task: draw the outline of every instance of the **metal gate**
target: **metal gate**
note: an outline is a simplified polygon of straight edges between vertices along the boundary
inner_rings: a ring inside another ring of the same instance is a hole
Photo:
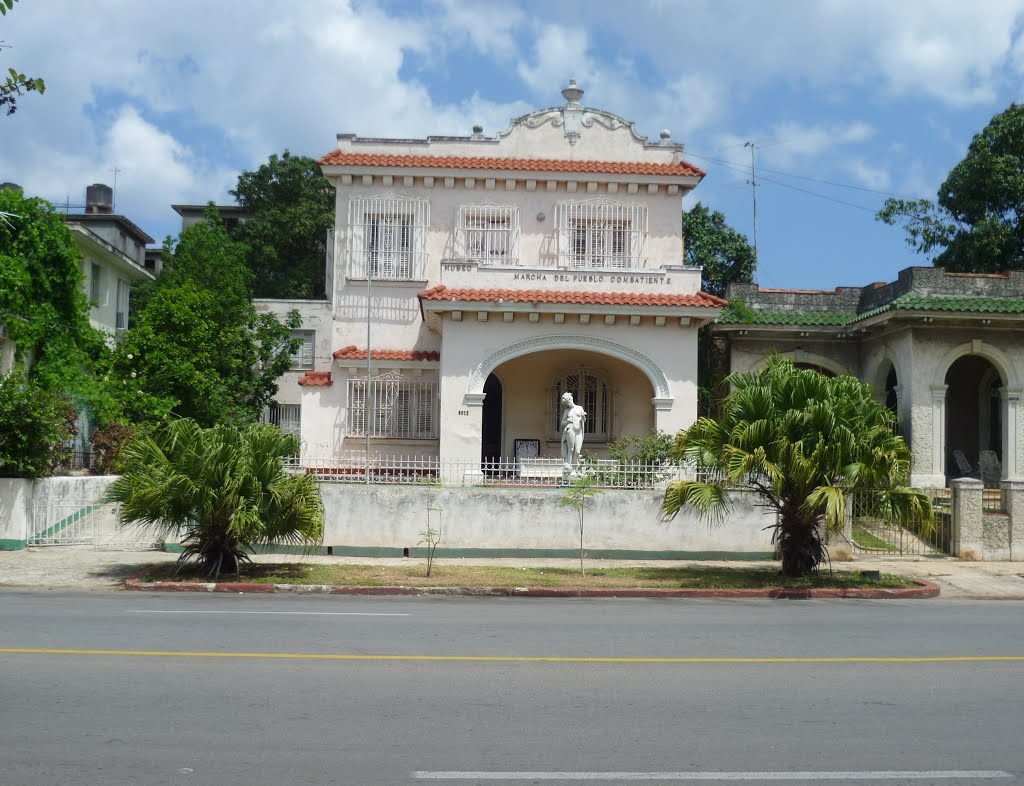
[[[896,556],[909,555],[943,555],[952,553],[952,517],[950,489],[924,490],[931,496],[934,513],[934,524],[929,527],[913,524],[904,524],[885,521],[879,514],[877,496],[870,491],[854,493],[847,510],[854,549],[859,553]]]
[[[26,545],[33,546],[66,545],[91,545],[101,549],[124,550],[149,549],[159,545],[153,533],[134,528],[124,528],[119,523],[119,505],[101,498],[70,498],[62,497],[57,499],[42,498],[33,500],[31,526]]]

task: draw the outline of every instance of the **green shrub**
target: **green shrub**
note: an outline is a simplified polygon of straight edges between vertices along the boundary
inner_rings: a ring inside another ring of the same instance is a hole
[[[92,471],[98,475],[106,475],[120,472],[121,468],[120,454],[125,446],[137,436],[137,430],[131,426],[116,422],[111,422],[92,433],[90,440],[93,450]]]
[[[68,399],[43,387],[16,371],[0,378],[0,476],[34,478],[53,474],[61,464],[66,464],[72,453],[71,443],[76,433],[76,420],[74,407]]]

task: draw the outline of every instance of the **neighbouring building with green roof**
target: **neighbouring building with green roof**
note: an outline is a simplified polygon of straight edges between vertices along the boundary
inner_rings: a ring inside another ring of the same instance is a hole
[[[954,274],[935,267],[911,267],[900,272],[897,281],[828,291],[766,289],[747,284],[730,285],[726,294],[730,304],[712,328],[716,343],[727,353],[730,372],[756,369],[773,352],[790,357],[801,367],[815,368],[829,374],[852,374],[872,386],[878,397],[894,410],[914,455],[912,482],[921,487],[945,486],[949,478],[973,475],[987,481],[1018,480],[1024,472],[1021,395],[1024,384],[1024,270],[995,274]]]

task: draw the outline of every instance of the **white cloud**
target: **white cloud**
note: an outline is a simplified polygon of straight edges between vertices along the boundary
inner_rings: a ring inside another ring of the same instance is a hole
[[[199,201],[222,195],[234,180],[233,169],[252,167],[285,148],[317,156],[330,149],[339,130],[386,137],[466,133],[478,121],[491,134],[531,108],[560,103],[559,89],[573,76],[587,91],[584,101],[638,121],[639,132],[655,137],[664,126],[696,152],[716,155],[749,172],[748,140],[759,142],[758,163],[780,169],[831,165],[866,183],[905,179],[878,169],[869,148],[889,131],[880,116],[909,95],[951,131],[946,108],[981,105],[1004,93],[1009,77],[1024,73],[1024,39],[1020,34],[1024,0],[990,0],[966,5],[960,0],[788,0],[784,3],[712,0],[586,4],[537,4],[525,10],[512,3],[436,0],[424,7],[382,10],[371,0],[304,0],[284,7],[269,0],[151,0],[146,2],[54,0],[20,4],[3,20],[3,37],[16,48],[0,52],[0,62],[46,78],[47,94],[26,96],[17,115],[1,119],[0,173],[34,193],[75,198],[94,180],[110,181],[117,165],[122,208],[141,223],[175,221],[168,204],[176,199]],[[499,66],[504,78],[486,83],[458,70],[467,49]],[[805,104],[775,105],[765,98],[774,91],[799,100],[829,97],[828,116],[808,116]]]
[[[432,133],[467,133],[476,121],[493,131],[528,109],[522,101],[503,103],[478,95],[445,103],[435,102],[426,86],[403,70],[411,54],[427,57],[446,48],[446,29],[473,24],[455,3],[448,4],[448,27],[424,19],[391,17],[369,3],[355,6],[346,0],[306,0],[281,11],[279,4],[258,1],[211,4],[190,0],[123,4],[114,0],[96,0],[87,7],[67,1],[19,6],[4,21],[4,37],[18,44],[10,59],[23,71],[44,76],[48,88],[45,96],[28,96],[18,114],[4,121],[3,131],[14,142],[0,145],[0,171],[32,193],[80,202],[86,183],[111,182],[114,166],[118,168],[119,207],[154,235],[174,225],[171,201],[224,198],[236,175],[232,168],[252,168],[286,147],[294,152],[317,156],[332,149],[336,132],[349,131],[365,136],[422,136]],[[473,41],[479,46],[504,46],[501,30]],[[516,15],[496,14],[513,25]]]
[[[726,90],[720,81],[708,75],[692,73],[683,75],[668,83],[656,97],[659,114],[675,118],[675,127],[670,129],[678,140],[684,141],[697,131],[708,127],[722,116]]]
[[[440,25],[451,35],[464,37],[478,53],[496,56],[503,59],[513,59],[519,52],[519,45],[514,34],[524,21],[525,14],[510,3],[480,3],[473,0],[437,0],[437,6],[440,13]]]
[[[592,5],[591,22],[616,33],[625,47],[657,53],[659,68],[666,73],[684,73],[697,64],[747,96],[764,85],[780,82],[832,89],[838,84],[863,86],[892,97],[924,95],[957,107],[991,101],[1010,58],[1024,69],[1024,52],[1020,32],[1024,3],[1020,0],[990,0],[968,3],[957,0],[830,0],[789,0],[783,3],[755,3],[744,0],[692,0],[684,4],[660,2]]]
[[[792,122],[781,123],[774,126],[769,137],[760,142],[760,146],[764,148],[762,155],[775,166],[791,166],[799,161],[816,158],[839,147],[863,142],[872,136],[874,130],[865,123],[857,121],[846,125],[813,125],[807,126]]]
[[[844,167],[846,171],[853,175],[857,182],[866,187],[877,190],[890,190],[892,179],[890,173],[887,169],[869,164],[864,158],[855,158],[847,161]]]
[[[752,132],[745,135],[730,133],[719,134],[714,137],[714,152],[713,157],[723,161],[733,180],[749,178],[751,165],[750,143],[754,144],[757,165],[784,170],[799,166],[806,166],[811,162],[821,159],[841,148],[848,146],[855,146],[868,140],[874,135],[874,129],[866,123],[855,121],[848,124],[822,125],[804,125],[794,122],[786,122],[773,125],[767,132]]]
[[[588,54],[588,37],[585,31],[556,25],[548,25],[542,28],[535,41],[532,53],[518,63],[516,69],[519,76],[534,93],[547,95],[564,86],[569,78],[575,78],[580,85],[585,87],[600,82],[600,70]]]

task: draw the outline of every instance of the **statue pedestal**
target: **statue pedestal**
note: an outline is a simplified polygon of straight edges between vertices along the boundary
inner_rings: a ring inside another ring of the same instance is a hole
[[[463,485],[470,486],[479,486],[484,484],[484,479],[485,477],[483,471],[479,469],[467,469],[463,475]]]

